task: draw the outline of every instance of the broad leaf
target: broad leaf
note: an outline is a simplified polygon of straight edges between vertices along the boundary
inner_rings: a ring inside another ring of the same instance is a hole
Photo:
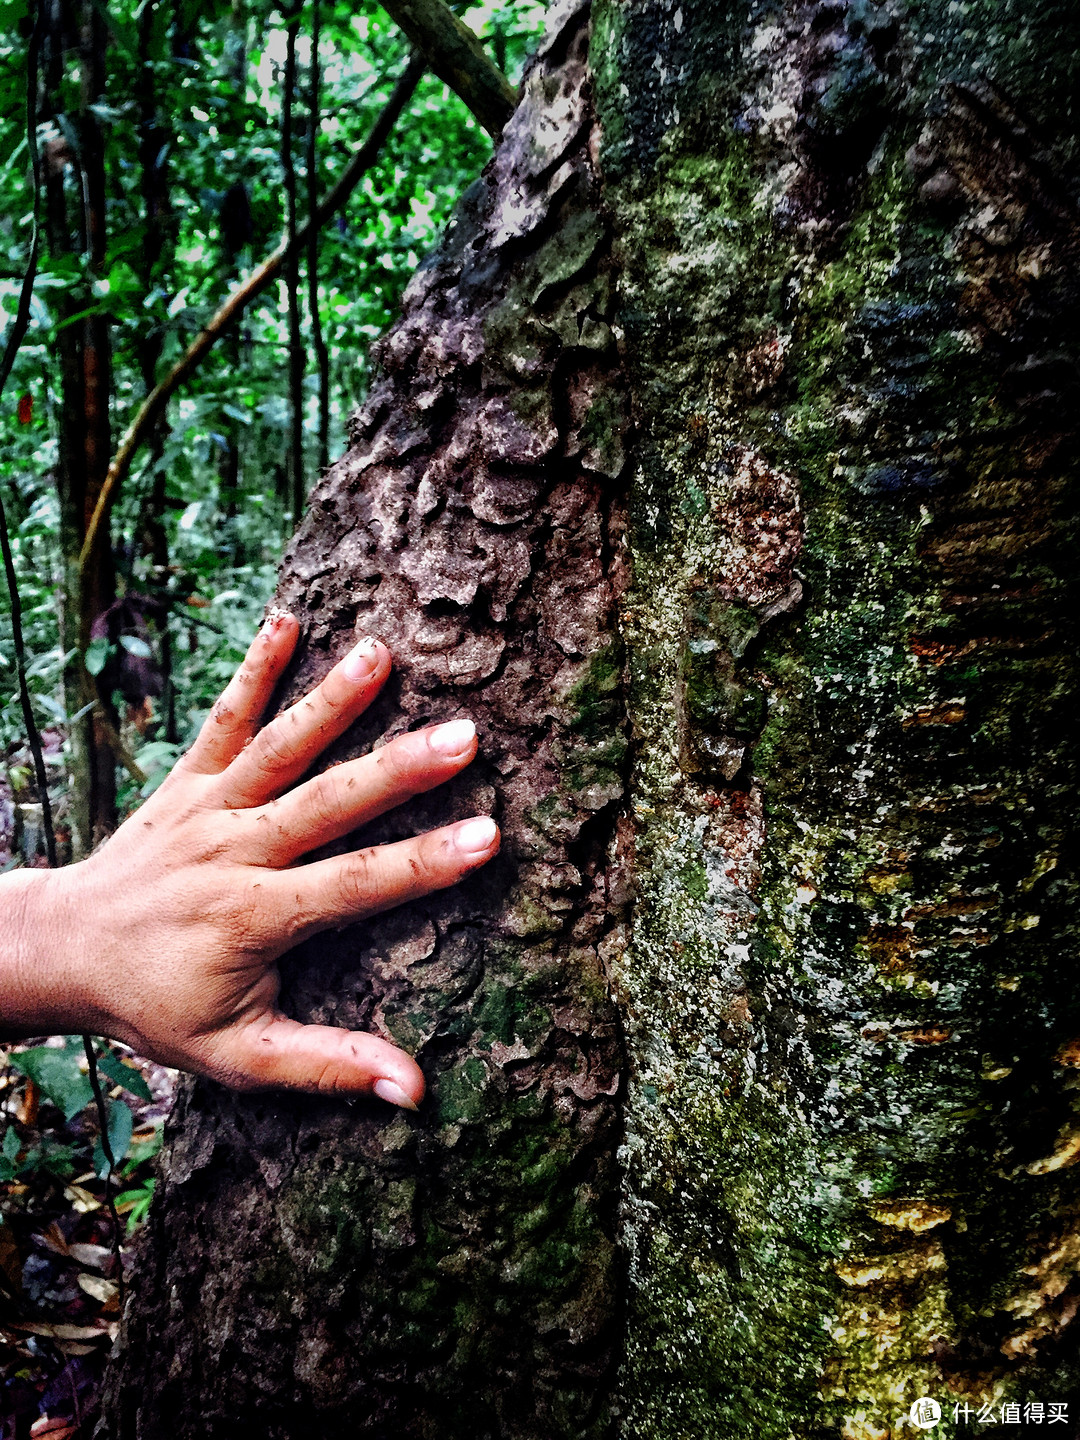
[[[65,1120],[69,1121],[93,1099],[93,1091],[89,1080],[80,1067],[83,1055],[81,1042],[77,1042],[78,1048],[72,1045],[72,1037],[67,1037],[64,1048],[38,1047],[8,1056],[9,1063],[34,1080],[45,1095],[63,1112]]]
[[[98,1069],[112,1081],[145,1101],[152,1101],[153,1097],[151,1092],[140,1072],[120,1059],[113,1051],[106,1049],[98,1058]]]
[[[108,1113],[108,1135],[115,1168],[126,1158],[130,1146],[133,1130],[133,1116],[128,1106],[122,1101],[109,1102]],[[95,1142],[93,1159],[95,1172],[100,1178],[108,1174],[109,1166],[100,1138]]]
[[[107,659],[109,650],[109,642],[103,635],[91,640],[85,651],[84,662],[87,670],[91,675],[96,677],[103,669]]]

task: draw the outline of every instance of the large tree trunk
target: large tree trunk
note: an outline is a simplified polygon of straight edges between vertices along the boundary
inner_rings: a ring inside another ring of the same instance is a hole
[[[791,3],[764,16],[738,5],[606,0],[589,15],[562,5],[494,160],[409,292],[347,455],[320,484],[284,568],[280,597],[303,617],[307,642],[284,699],[301,692],[363,631],[382,636],[399,657],[395,684],[335,759],[398,729],[467,709],[479,722],[482,758],[459,783],[383,824],[385,837],[490,806],[506,836],[500,860],[455,892],[304,947],[287,964],[286,1004],[297,1016],[379,1029],[418,1054],[431,1090],[419,1117],[284,1096],[242,1099],[202,1083],[184,1093],[112,1381],[104,1430],[122,1440],[220,1436],[591,1437],[887,1440],[912,1433],[907,1407],[934,1395],[953,1434],[953,1406],[1064,1402],[1077,1379],[1080,1129],[1071,1068],[1080,1063],[1069,814],[1073,507],[1078,166],[1065,121],[1073,61],[1064,6],[1030,5],[1021,41],[996,7],[913,6],[903,22],[882,7]]]

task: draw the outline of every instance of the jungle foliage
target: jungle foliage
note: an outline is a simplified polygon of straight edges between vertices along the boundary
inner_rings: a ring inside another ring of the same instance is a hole
[[[33,101],[41,169],[39,212],[42,242],[28,331],[3,395],[0,477],[24,612],[27,666],[37,723],[43,730],[62,853],[86,796],[70,779],[80,748],[69,740],[96,709],[117,794],[96,797],[97,815],[121,815],[159,782],[238,660],[272,588],[278,556],[316,475],[343,446],[347,417],[366,386],[368,345],[390,321],[407,278],[490,153],[490,138],[457,97],[428,71],[345,206],[240,316],[170,400],[164,422],[151,428],[118,492],[92,586],[72,591],[76,551],[108,456],[89,457],[84,514],[65,524],[65,467],[96,424],[89,410],[104,401],[111,455],[143,401],[233,291],[332,188],[375,124],[408,61],[409,43],[378,4],[314,0],[278,7],[261,0],[186,0],[173,6],[149,0],[5,0],[0,5],[0,330],[9,332],[28,260],[34,208],[27,126],[28,71],[37,70]],[[0,748],[8,768],[0,858],[34,864],[43,847],[17,688],[8,596],[0,597]],[[544,13],[537,0],[453,6],[514,82]],[[84,389],[88,353],[100,356],[97,398]]]

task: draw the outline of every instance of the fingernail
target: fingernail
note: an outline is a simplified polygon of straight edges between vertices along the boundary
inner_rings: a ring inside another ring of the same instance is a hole
[[[497,829],[495,822],[488,817],[472,819],[460,825],[455,835],[455,844],[459,851],[466,855],[475,855],[488,851],[495,840]]]
[[[441,724],[429,734],[429,745],[438,754],[449,757],[460,754],[469,746],[476,732],[474,723],[469,719],[459,719]]]
[[[365,637],[358,642],[348,654],[343,663],[343,673],[350,681],[359,681],[369,678],[377,668],[378,660],[377,642],[371,637]]]
[[[414,1112],[418,1111],[418,1106],[401,1086],[389,1079],[384,1078],[376,1081],[373,1087],[374,1094],[388,1103]]]

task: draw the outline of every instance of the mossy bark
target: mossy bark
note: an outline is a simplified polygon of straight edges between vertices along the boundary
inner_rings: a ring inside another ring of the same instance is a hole
[[[1058,108],[1076,65],[1076,21],[1060,6],[886,6],[801,3],[755,8],[608,4],[596,42],[605,194],[616,221],[627,380],[642,425],[629,507],[635,582],[625,602],[635,760],[631,781],[638,911],[615,985],[630,1020],[624,1213],[631,1295],[620,1404],[623,1434],[661,1440],[706,1435],[890,1437],[911,1433],[906,1411],[919,1396],[937,1397],[950,1435],[955,1404],[973,1406],[1066,1400],[1078,1376],[1070,1328],[1077,1293],[1076,1064],[1075,881],[1068,850],[1074,636],[1070,552],[1075,542],[1076,153]]]
[[[102,1427],[118,1437],[357,1435],[890,1440],[913,1432],[906,1411],[923,1394],[942,1404],[941,1433],[1014,1432],[1008,1405],[1067,1403],[1076,1384],[1080,1019],[1069,799],[1073,765],[1078,160],[1066,117],[1076,66],[1076,19],[1065,5],[796,3],[766,6],[688,0],[601,0],[560,6],[514,122],[382,348],[382,374],[285,565],[281,596],[305,617],[306,646],[288,694],[306,687],[361,629],[381,634],[400,657],[394,689],[341,755],[395,729],[466,708],[479,720],[484,760],[447,796],[427,797],[380,835],[492,805],[508,842],[498,864],[455,893],[307,947],[289,963],[286,1002],[296,1015],[379,1028],[418,1053],[432,1092],[418,1119],[309,1099],[240,1099],[200,1084],[184,1096]]]

